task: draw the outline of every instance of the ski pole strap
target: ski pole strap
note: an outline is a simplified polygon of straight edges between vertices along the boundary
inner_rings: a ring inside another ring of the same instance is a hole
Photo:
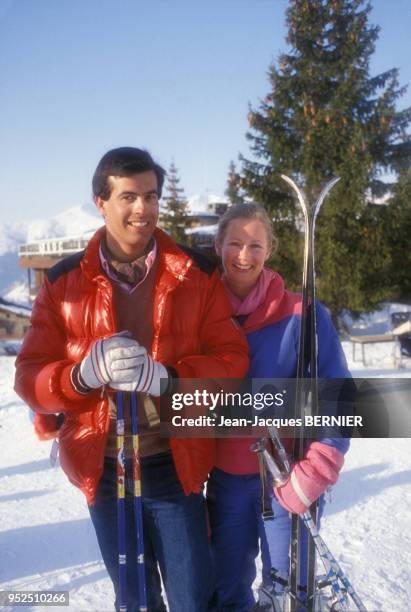
[[[264,462],[263,457],[261,452],[257,452],[258,461],[259,465],[259,471],[261,484],[262,506],[262,517],[264,521],[270,520],[274,520],[274,513],[272,509],[271,501],[269,495],[269,485],[267,471]]]
[[[295,493],[301,502],[305,505],[308,510],[313,503],[313,500],[311,500],[306,496],[299,483],[296,475],[294,471],[293,472],[292,470],[290,479],[291,485]]]
[[[289,584],[288,579],[285,578],[280,575],[279,574],[277,569],[273,567],[270,570],[270,576],[273,582],[277,583],[278,584],[283,588],[287,588]]]

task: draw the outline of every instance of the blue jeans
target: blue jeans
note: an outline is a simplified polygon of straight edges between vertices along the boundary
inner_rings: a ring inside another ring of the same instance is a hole
[[[223,612],[249,612],[255,603],[251,587],[256,575],[256,569],[255,560],[259,551],[259,539],[263,539],[263,526],[260,518],[261,512],[261,491],[260,480],[257,475],[246,475],[242,476],[232,475],[216,468],[212,471],[207,487],[207,501],[209,512],[212,537],[212,551],[215,569],[219,611]]]
[[[219,612],[248,612],[254,604],[252,585],[256,577],[256,568],[255,561],[260,549],[262,562],[262,582],[266,585],[271,585],[270,569],[275,568],[280,575],[287,578],[289,569],[289,545],[291,522],[289,513],[272,497],[271,502],[274,513],[274,520],[263,522],[261,515],[262,502],[260,478],[258,474],[244,475],[232,475],[214,467],[211,473],[207,488],[207,499],[212,535],[212,551],[215,569],[219,608]],[[303,530],[302,551],[307,549],[307,535]],[[324,506],[320,503],[320,515]],[[301,575],[303,584],[306,577]]]
[[[202,612],[213,609],[213,574],[207,532],[204,498],[202,494],[185,495],[179,482],[170,452],[141,459],[143,520],[145,560],[146,588],[149,612],[165,612],[166,608],[161,596],[160,569],[170,612]],[[116,479],[116,460],[106,459],[104,472],[98,487],[96,501],[89,509],[104,562],[113,584],[116,596],[115,607],[119,609],[118,594],[118,557]],[[126,511],[127,575],[127,612],[138,612],[138,576],[136,558],[136,539],[132,491],[131,462],[126,460]]]

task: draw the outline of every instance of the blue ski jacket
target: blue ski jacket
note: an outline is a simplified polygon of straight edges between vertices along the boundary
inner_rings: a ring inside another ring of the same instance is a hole
[[[241,324],[246,334],[250,352],[250,366],[248,374],[249,379],[269,378],[276,379],[291,379],[296,376],[297,368],[302,299],[301,294],[288,291],[281,276],[277,273],[273,273],[264,301],[250,314],[244,319],[240,317]],[[336,331],[327,310],[320,302],[316,303],[316,315],[318,346],[318,375],[320,379],[351,379],[346,360]],[[229,473],[240,474],[258,472],[258,465],[256,454],[250,451],[250,438],[236,439],[218,439],[217,467]],[[332,428],[324,431],[320,442],[331,444],[345,455],[349,447],[349,438],[334,436]]]

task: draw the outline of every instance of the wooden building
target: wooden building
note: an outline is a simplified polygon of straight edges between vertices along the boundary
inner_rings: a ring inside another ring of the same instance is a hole
[[[4,299],[0,297],[0,339],[21,339],[24,335],[30,323],[31,309],[29,306],[20,305]]]
[[[19,263],[21,267],[27,269],[29,293],[30,300],[34,300],[41,286],[45,271],[67,256],[83,250],[87,245],[89,239],[94,232],[90,231],[79,237],[66,237],[37,240],[31,242],[20,246],[19,251]]]

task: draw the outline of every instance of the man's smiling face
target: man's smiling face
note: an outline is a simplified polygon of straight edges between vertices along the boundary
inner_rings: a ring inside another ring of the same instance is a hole
[[[107,179],[112,192],[107,200],[97,197],[95,201],[98,209],[104,217],[107,231],[107,246],[114,256],[120,261],[131,261],[141,256],[145,253],[157,223],[159,212],[159,199],[157,189],[157,180],[155,172],[151,170],[125,177],[111,176]]]

